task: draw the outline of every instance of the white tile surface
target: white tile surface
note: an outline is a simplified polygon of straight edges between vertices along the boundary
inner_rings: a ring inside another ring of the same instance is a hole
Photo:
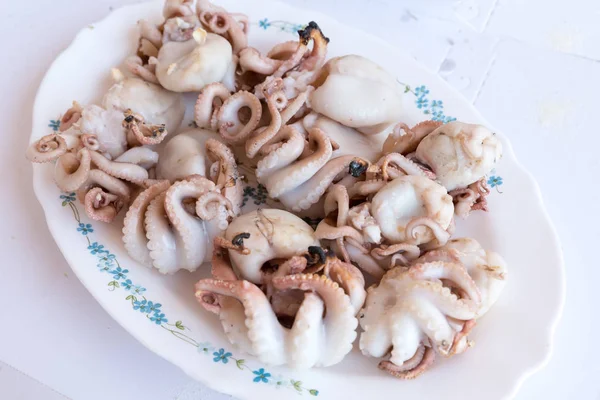
[[[600,238],[599,230],[582,228],[599,219],[594,206],[600,202],[600,190],[594,180],[600,169],[597,153],[599,144],[596,92],[600,81],[600,64],[587,59],[600,59],[599,0],[544,1],[540,0],[404,0],[285,0],[292,5],[312,8],[333,15],[345,23],[358,25],[409,52],[433,71],[438,72],[476,104],[492,125],[509,135],[519,157],[540,183],[550,213],[561,236],[567,264],[567,306],[557,336],[554,356],[547,368],[528,380],[516,399],[600,399],[599,355],[595,332],[600,331],[595,290],[600,274],[594,250]],[[108,14],[110,8],[137,1],[129,0],[97,0],[93,2],[32,0],[28,2],[0,2],[0,36],[5,38],[4,55],[9,62],[1,63],[0,85],[4,95],[0,99],[0,112],[3,123],[0,168],[4,194],[0,198],[0,240],[2,283],[0,294],[0,359],[23,372],[0,368],[0,399],[55,399],[58,392],[72,399],[219,400],[228,399],[192,381],[175,367],[146,350],[108,316],[78,282],[53,243],[31,189],[31,168],[22,155],[29,137],[32,99],[46,68],[61,49],[65,48],[78,30]],[[22,392],[29,385],[40,392]]]
[[[600,39],[600,30],[597,23],[600,18],[600,2],[595,0],[548,1],[544,0],[499,0],[488,27],[488,32],[492,34],[506,35],[531,44],[561,52],[579,55],[593,59],[600,60],[600,47],[598,43]]]

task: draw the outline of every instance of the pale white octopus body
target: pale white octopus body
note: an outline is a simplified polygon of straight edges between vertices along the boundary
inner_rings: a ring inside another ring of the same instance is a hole
[[[237,168],[232,152],[224,145],[212,138],[205,142],[207,156],[216,160],[216,174],[210,179],[197,175],[192,175],[172,184],[167,180],[159,181],[139,194],[130,207],[124,220],[123,237],[125,247],[132,258],[145,265],[155,267],[163,274],[171,274],[183,269],[194,271],[211,258],[211,244],[213,239],[223,233],[232,218],[239,213],[242,200],[242,184],[237,172]]]
[[[164,124],[169,133],[175,134],[180,125],[185,113],[185,105],[181,94],[169,91],[155,84],[133,77],[126,77],[118,70],[113,70],[113,77],[116,81],[107,92],[102,101],[103,107],[107,110],[115,109],[123,113],[128,110],[140,115],[147,121],[153,124],[160,125]]]
[[[381,67],[368,59],[357,55],[347,55],[340,57],[332,58],[325,64],[316,80],[313,84],[316,88],[309,97],[309,105],[315,111],[339,122],[346,126],[354,128],[366,134],[376,134],[402,118],[402,89],[397,80]]]
[[[265,263],[275,259],[286,259],[299,255],[304,254],[309,246],[319,246],[319,242],[315,237],[313,229],[300,218],[286,211],[274,209],[266,209],[248,213],[234,219],[223,236],[230,241],[236,236],[242,233],[248,233],[250,238],[244,239],[244,246],[252,250],[250,254],[245,254],[235,251],[229,251],[233,269],[238,276],[253,283],[259,284],[263,282],[263,273],[261,269]]]
[[[207,170],[211,165],[207,159],[205,143],[210,139],[219,139],[219,136],[214,132],[204,129],[194,129],[182,133],[174,137],[168,141],[160,152],[160,157],[157,166],[157,178],[170,180],[172,182],[183,179],[191,175],[209,176],[211,172]]]
[[[492,170],[502,155],[502,144],[492,131],[483,126],[454,121],[441,126],[423,138],[416,149],[416,158],[421,162],[427,165],[436,175],[437,180],[449,191],[461,188],[465,188],[481,179]]]
[[[245,214],[233,221],[222,240],[217,240],[213,260],[213,279],[203,279],[196,284],[196,297],[206,309],[218,315],[229,340],[241,350],[255,356],[267,365],[286,365],[296,368],[306,368],[332,365],[340,362],[351,349],[356,336],[357,319],[355,315],[365,300],[364,280],[358,270],[350,264],[342,263],[336,257],[316,262],[325,264],[309,273],[307,267],[308,259],[302,256],[307,254],[307,246],[318,244],[310,227],[296,216],[285,211],[270,209]],[[271,296],[284,293],[300,298],[290,326],[283,325],[273,304]],[[278,261],[278,269],[273,274],[260,270],[267,261]],[[269,289],[265,292],[253,282],[268,283]],[[225,248],[217,246],[221,241]]]
[[[177,92],[184,92],[199,91],[209,84],[223,81],[232,71],[232,64],[233,58],[231,44],[224,38],[216,34],[208,33],[201,28],[197,28],[194,32],[192,39],[182,42],[166,42],[159,50],[156,67],[156,76],[163,87],[169,90]]]
[[[465,351],[470,345],[467,335],[475,325],[475,320],[487,313],[499,297],[504,287],[507,270],[505,261],[497,253],[484,250],[476,240],[468,238],[453,240],[415,260],[410,268],[400,267],[389,271],[377,286],[370,288],[360,322],[364,331],[360,339],[360,348],[365,355],[377,357],[391,356],[389,360],[380,362],[381,368],[400,378],[411,379],[425,371],[432,363],[436,352],[445,356],[451,356]]]
[[[453,216],[454,210],[452,198],[443,187],[425,176],[419,175],[402,175],[386,183],[382,181],[360,182],[355,186],[367,187],[371,185],[374,192],[372,199],[350,208],[348,190],[339,184],[331,188],[325,200],[325,214],[328,215],[337,209],[337,222],[327,218],[319,223],[316,233],[320,240],[335,240],[332,245],[338,255],[344,258],[346,262],[353,261],[362,269],[376,278],[381,278],[385,272],[399,263],[404,264],[419,257],[421,249],[430,246],[439,246],[446,243],[453,228]],[[361,194],[360,189],[351,188],[351,192]]]
[[[437,261],[457,262],[463,265],[477,286],[481,294],[481,305],[477,314],[478,318],[484,315],[495,304],[506,284],[507,268],[507,263],[498,253],[484,249],[475,239],[469,238],[460,238],[451,240],[445,245],[427,253],[414,262]]]

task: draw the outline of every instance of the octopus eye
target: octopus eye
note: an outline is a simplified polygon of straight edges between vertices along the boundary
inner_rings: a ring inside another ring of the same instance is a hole
[[[130,123],[134,120],[134,116],[130,114],[125,117],[125,122]]]
[[[247,232],[243,232],[235,236],[232,241],[232,244],[236,246],[243,246],[243,240],[246,239],[250,238],[251,234]]]
[[[349,165],[349,172],[353,177],[357,178],[359,177],[365,173],[368,167],[366,163],[364,162],[353,160]]]
[[[324,264],[326,261],[327,255],[326,251],[322,248],[318,246],[310,246],[309,245],[308,250],[309,255],[306,256],[309,265],[313,265],[319,263]]]

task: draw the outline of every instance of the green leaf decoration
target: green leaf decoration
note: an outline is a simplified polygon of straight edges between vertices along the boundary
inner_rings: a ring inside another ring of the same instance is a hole
[[[119,282],[115,280],[114,280],[108,283],[108,285],[109,287],[118,288],[120,287]]]
[[[132,295],[130,295],[126,297],[126,300],[130,300],[134,298],[134,296]]]
[[[318,396],[319,393],[318,390],[312,389],[310,389],[309,392],[312,396]]]
[[[405,88],[404,93],[406,93],[410,92],[411,89],[410,86],[407,85]]]
[[[243,370],[245,365],[245,360],[243,359],[238,359],[237,361],[236,359],[236,364],[239,369]]]
[[[65,207],[68,203],[66,200],[62,202],[62,206]]]
[[[293,386],[296,390],[301,392],[302,390],[302,382],[300,381],[296,381],[292,379],[291,382]]]
[[[182,322],[183,321],[176,321],[175,325],[177,329],[184,330],[185,328],[185,327]]]

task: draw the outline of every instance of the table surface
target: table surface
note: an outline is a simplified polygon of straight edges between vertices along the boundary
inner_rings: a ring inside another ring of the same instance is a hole
[[[567,302],[555,337],[554,352],[548,365],[525,382],[516,399],[600,399],[599,354],[595,333],[600,330],[596,282],[600,280],[600,270],[593,250],[600,241],[600,231],[589,224],[599,217],[585,206],[600,204],[600,190],[595,181],[600,170],[597,90],[600,86],[600,2],[596,0],[545,1],[538,0],[284,0],[290,4],[325,12],[348,24],[358,24],[409,53],[464,94],[496,128],[508,135],[519,159],[540,184],[547,208],[561,238],[567,270]],[[32,168],[23,156],[30,135],[32,104],[37,87],[50,63],[68,45],[78,30],[106,16],[114,8],[137,1],[127,0],[76,1],[72,0],[4,2],[0,7],[0,33],[8,53],[1,67],[0,81],[3,136],[9,144],[0,147],[1,179],[7,186],[0,197],[0,244],[3,281],[0,293],[0,399],[144,399],[213,400],[229,398],[192,381],[177,368],[146,349],[112,320],[78,281],[53,242],[31,186]]]

